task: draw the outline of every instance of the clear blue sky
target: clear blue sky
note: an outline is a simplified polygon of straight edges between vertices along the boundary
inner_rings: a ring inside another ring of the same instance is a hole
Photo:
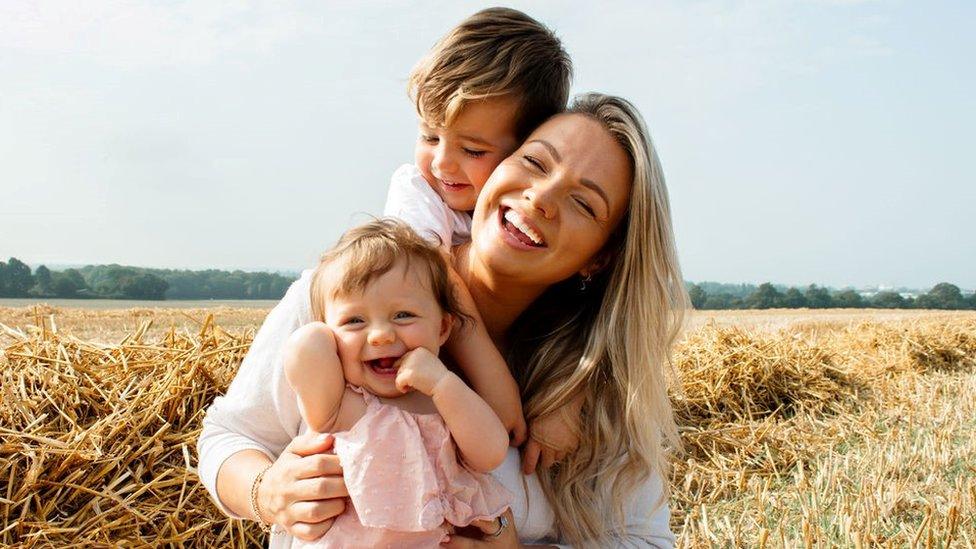
[[[13,1],[0,4],[0,257],[16,256],[31,263],[108,263],[193,268],[298,269],[308,265],[349,226],[381,210],[390,172],[411,158],[416,122],[403,85],[411,67],[443,32],[485,4],[460,2],[307,3],[133,2],[38,3]],[[943,280],[976,289],[976,168],[971,160],[976,139],[975,2],[818,1],[513,3],[556,30],[576,63],[575,92],[594,90],[627,96],[644,112],[662,158],[670,190],[681,259],[687,279],[798,284],[928,286]]]

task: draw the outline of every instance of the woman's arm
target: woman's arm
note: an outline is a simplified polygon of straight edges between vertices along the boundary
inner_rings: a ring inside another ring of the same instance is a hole
[[[265,521],[271,516],[288,531],[302,537],[317,529],[328,528],[327,520],[335,515],[335,505],[316,505],[317,501],[345,496],[336,456],[317,455],[311,448],[316,445],[313,441],[295,442],[303,447],[293,452],[284,450],[298,433],[301,421],[295,394],[285,379],[281,363],[281,348],[292,332],[310,320],[309,285],[311,272],[307,271],[289,289],[284,297],[265,319],[226,394],[216,398],[207,411],[198,443],[198,475],[220,511],[234,518],[255,519],[250,502],[250,490],[258,473],[274,462],[277,469],[267,472],[259,488],[259,507]],[[299,481],[330,474],[313,489],[299,494],[293,490]],[[310,450],[314,455],[302,455]]]
[[[401,358],[396,380],[397,386],[402,392],[414,388],[431,397],[438,411],[443,418],[465,463],[474,470],[481,472],[491,472],[503,462],[508,448],[508,436],[504,427],[487,403],[455,374],[447,370],[438,357],[425,348],[419,348],[410,351]]]

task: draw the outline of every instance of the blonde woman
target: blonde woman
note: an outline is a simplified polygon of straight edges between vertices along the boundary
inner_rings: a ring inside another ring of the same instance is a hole
[[[472,222],[472,243],[453,248],[454,265],[471,292],[492,339],[506,355],[521,389],[528,423],[559,422],[579,430],[579,446],[572,451],[560,441],[540,441],[556,448],[557,465],[544,460],[531,477],[520,474],[518,453],[513,449],[494,475],[516,496],[511,513],[502,519],[478,525],[484,536],[453,535],[450,546],[516,547],[534,543],[602,547],[622,546],[669,547],[675,542],[668,525],[666,446],[677,447],[678,440],[666,389],[671,350],[687,304],[675,250],[667,194],[659,163],[639,113],[624,99],[590,93],[578,99],[570,110],[545,122],[493,172],[478,199]],[[227,395],[216,400],[207,414],[199,443],[201,480],[228,515],[274,524],[282,534],[271,536],[271,547],[285,546],[293,535],[306,540],[321,536],[344,507],[345,490],[337,460],[324,452],[332,445],[330,439],[299,435],[300,417],[294,396],[284,379],[278,350],[291,332],[310,320],[307,274],[294,285],[267,318]],[[525,232],[531,232],[533,245],[526,245]]]

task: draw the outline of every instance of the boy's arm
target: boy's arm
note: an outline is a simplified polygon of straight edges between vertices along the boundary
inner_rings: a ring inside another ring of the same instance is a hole
[[[456,375],[445,367],[438,357],[425,348],[418,348],[409,352],[401,359],[396,380],[397,387],[403,392],[412,388],[430,396],[451,434],[465,463],[474,470],[481,472],[493,471],[504,461],[508,447],[508,438],[506,430],[488,404]]]
[[[525,440],[527,430],[523,413],[519,389],[504,359],[491,339],[482,321],[468,289],[453,267],[450,267],[450,279],[461,309],[468,317],[468,321],[455,327],[445,345],[446,349],[470,382],[475,391],[490,405],[510,435],[510,445],[520,446]]]

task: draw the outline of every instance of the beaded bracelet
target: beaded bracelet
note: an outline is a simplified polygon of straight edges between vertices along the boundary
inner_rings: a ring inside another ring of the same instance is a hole
[[[272,525],[265,523],[258,509],[257,500],[259,486],[265,474],[271,467],[270,464],[256,476],[252,484],[250,492],[250,503],[252,512],[261,528],[261,530],[267,533],[273,533]]]

